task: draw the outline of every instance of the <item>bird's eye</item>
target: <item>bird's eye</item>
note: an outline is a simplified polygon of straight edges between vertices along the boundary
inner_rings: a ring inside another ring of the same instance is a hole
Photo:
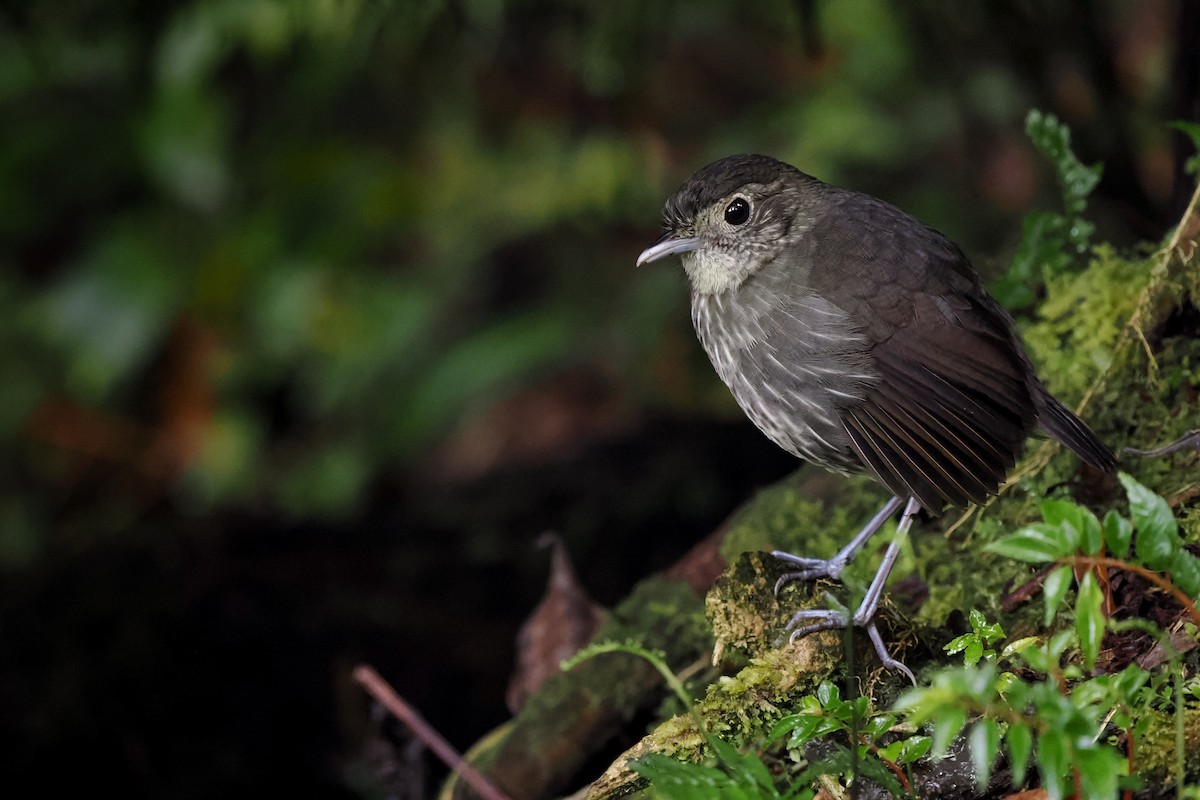
[[[727,223],[735,226],[744,224],[749,219],[751,210],[749,202],[745,199],[741,197],[735,197],[726,208],[724,212],[724,218]]]

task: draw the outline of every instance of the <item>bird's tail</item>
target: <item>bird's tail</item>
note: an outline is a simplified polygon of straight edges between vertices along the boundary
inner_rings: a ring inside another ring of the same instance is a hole
[[[1106,472],[1115,471],[1118,462],[1112,450],[1081,420],[1055,398],[1039,383],[1034,389],[1034,400],[1037,410],[1039,427],[1053,438],[1066,446],[1086,462]]]

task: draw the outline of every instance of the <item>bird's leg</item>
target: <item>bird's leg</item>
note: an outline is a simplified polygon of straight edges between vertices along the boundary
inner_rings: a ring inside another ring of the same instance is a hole
[[[1161,447],[1150,450],[1144,450],[1127,447],[1122,449],[1122,454],[1146,458],[1156,458],[1171,454],[1186,448],[1193,448],[1200,452],[1200,429],[1192,429],[1175,441]]]
[[[786,629],[793,629],[790,637],[791,641],[814,632],[847,627],[853,625],[865,628],[883,665],[901,671],[916,685],[915,676],[908,668],[888,654],[874,621],[886,582],[895,564],[914,517],[920,510],[921,506],[915,498],[909,498],[892,541],[885,553],[883,560],[862,601],[850,620],[842,612],[825,609],[804,609],[797,612],[787,624]],[[899,503],[899,498],[894,498],[883,509],[892,512]],[[864,530],[870,529],[873,524],[876,530],[882,523],[878,514]],[[801,628],[794,628],[802,620],[818,620]],[[866,540],[862,532],[854,538]]]
[[[782,551],[772,551],[773,556],[791,565],[800,567],[802,569],[782,575],[776,583],[774,590],[776,595],[783,586],[795,580],[812,580],[822,577],[828,577],[835,580],[840,578],[841,574],[857,552],[899,508],[902,501],[900,497],[892,497],[876,514],[850,541],[830,559],[805,558]]]

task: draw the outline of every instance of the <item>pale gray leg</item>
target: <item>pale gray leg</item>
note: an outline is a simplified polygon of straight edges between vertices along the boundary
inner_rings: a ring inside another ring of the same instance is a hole
[[[884,666],[902,671],[916,685],[915,677],[909,669],[888,654],[874,621],[885,585],[915,516],[920,510],[921,506],[915,498],[909,498],[897,528],[896,533],[885,554],[883,560],[862,601],[850,620],[842,612],[825,609],[807,609],[798,611],[791,619],[785,629],[792,630],[790,640],[794,641],[798,638],[818,631],[845,628],[853,625],[865,628]],[[883,524],[878,515],[863,530],[873,533]],[[899,504],[899,498],[893,498],[880,513],[886,510],[892,513]],[[870,535],[860,532],[851,543],[861,539],[856,548],[861,546]],[[815,623],[799,628],[794,628],[802,620],[819,620]]]
[[[830,559],[809,558],[798,556],[782,551],[772,551],[773,556],[791,565],[800,566],[801,570],[788,573],[780,577],[774,586],[776,595],[782,586],[796,580],[813,580],[822,576],[837,580],[854,556],[896,511],[902,502],[900,497],[894,497],[887,501],[872,519],[840,550]]]

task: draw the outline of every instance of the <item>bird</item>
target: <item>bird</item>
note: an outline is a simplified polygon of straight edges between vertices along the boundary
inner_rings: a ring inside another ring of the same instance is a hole
[[[874,621],[886,583],[915,515],[986,502],[1003,482],[1035,429],[1051,436],[1093,467],[1111,473],[1118,463],[1110,447],[1045,388],[1018,338],[1012,318],[987,291],[962,250],[938,231],[882,199],[828,184],[768,155],[734,155],[702,167],[663,206],[663,236],[637,256],[638,266],[678,254],[690,285],[691,317],[699,342],[744,413],[773,442],[799,458],[839,474],[868,473],[893,495],[873,518],[834,555],[826,560],[773,551],[791,569],[775,585],[826,577],[837,580],[863,544],[900,510],[897,531],[854,614],[826,609],[799,610],[786,625],[793,639],[818,631],[854,627],[865,629],[883,665],[916,680],[911,670],[888,653]]]

